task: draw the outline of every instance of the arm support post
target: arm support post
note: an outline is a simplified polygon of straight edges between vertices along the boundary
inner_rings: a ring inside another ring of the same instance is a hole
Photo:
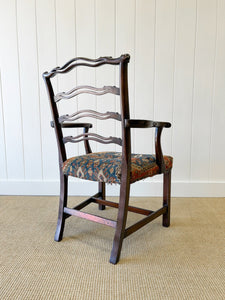
[[[163,128],[163,127],[167,128],[171,127],[171,124],[168,122],[153,121],[151,120],[126,119],[125,122],[125,127],[132,128],[150,128],[155,127],[155,146],[156,162],[160,169],[160,173],[164,173],[165,171],[165,164],[163,156],[163,154],[161,146],[161,135]]]
[[[83,128],[83,134],[88,133],[89,128],[92,128],[92,124],[90,123],[75,123],[69,122],[65,122],[60,124],[61,126],[61,128]],[[92,152],[90,145],[88,140],[84,140],[84,145],[86,153],[87,154]],[[51,121],[50,123],[51,127],[55,128],[55,124],[54,121]]]
[[[155,132],[155,148],[156,158],[156,162],[160,169],[160,173],[164,173],[165,169],[165,164],[163,156],[163,154],[161,146],[161,135],[163,128],[164,127],[156,127]]]

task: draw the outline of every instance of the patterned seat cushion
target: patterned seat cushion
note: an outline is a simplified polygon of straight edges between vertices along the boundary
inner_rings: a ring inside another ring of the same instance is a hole
[[[121,153],[117,152],[99,152],[97,153],[92,153],[71,158],[65,161],[63,165],[63,170],[64,174],[88,180],[94,181],[98,181],[110,183],[120,183],[121,175]],[[149,177],[159,174],[159,168],[156,163],[155,155],[137,154],[131,154],[131,183]],[[172,164],[173,160],[171,156],[164,156],[165,166],[166,164],[166,169],[172,168]]]

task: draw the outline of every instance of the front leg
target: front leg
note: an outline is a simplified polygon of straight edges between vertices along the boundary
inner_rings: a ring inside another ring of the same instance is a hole
[[[118,211],[117,224],[115,233],[114,238],[113,245],[110,258],[110,263],[115,264],[119,261],[121,251],[123,242],[126,224],[128,209],[129,198],[130,188],[130,182],[126,179],[121,183],[120,190],[120,195]]]
[[[170,225],[170,218],[171,200],[171,170],[167,171],[169,172],[164,173],[163,184],[163,206],[166,206],[167,208],[167,210],[165,214],[163,214],[163,226],[165,227],[169,227]]]

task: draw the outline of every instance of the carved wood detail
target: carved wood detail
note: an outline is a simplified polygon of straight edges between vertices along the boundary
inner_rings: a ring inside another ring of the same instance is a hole
[[[120,121],[121,121],[121,116],[119,113],[115,112],[110,112],[102,113],[92,110],[81,110],[69,115],[68,114],[60,116],[59,119],[59,123],[63,123],[65,121],[69,121],[69,122],[77,120],[84,117],[90,117],[95,118],[100,120],[113,119]]]
[[[87,140],[91,140],[105,144],[107,144],[114,143],[119,145],[122,146],[122,139],[120,138],[109,136],[111,137],[104,137],[100,135],[93,133],[85,133],[74,137],[72,136],[68,136],[63,138],[63,142],[65,143],[70,142],[75,143]]]
[[[109,93],[111,93],[115,95],[120,95],[120,90],[118,87],[114,86],[104,86],[101,88],[99,88],[91,86],[85,85],[81,85],[83,86],[78,86],[74,88],[67,92],[61,92],[55,95],[54,98],[55,102],[57,102],[61,100],[62,99],[69,99],[74,97],[80,94],[86,93],[88,94],[92,94],[98,96],[103,95]]]
[[[68,72],[76,67],[82,66],[89,67],[98,67],[105,64],[113,65],[117,65],[121,64],[121,62],[125,63],[125,62],[129,63],[130,58],[129,54],[124,54],[117,58],[113,58],[109,56],[107,57],[101,57],[97,59],[90,59],[82,57],[78,57],[71,60],[61,67],[57,67],[53,69],[49,72],[46,72],[42,75],[45,77],[51,78],[55,76],[57,74],[67,73]]]

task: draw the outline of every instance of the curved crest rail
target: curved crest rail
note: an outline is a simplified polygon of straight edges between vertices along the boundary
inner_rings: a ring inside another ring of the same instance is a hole
[[[117,58],[107,57],[101,57],[97,59],[90,59],[82,57],[78,57],[71,60],[61,67],[57,67],[48,72],[43,73],[43,77],[50,78],[54,77],[57,74],[61,74],[66,73],[72,70],[73,68],[81,66],[90,67],[98,67],[106,64],[113,65],[118,65],[125,61],[129,62],[130,58],[130,54],[124,54]]]

